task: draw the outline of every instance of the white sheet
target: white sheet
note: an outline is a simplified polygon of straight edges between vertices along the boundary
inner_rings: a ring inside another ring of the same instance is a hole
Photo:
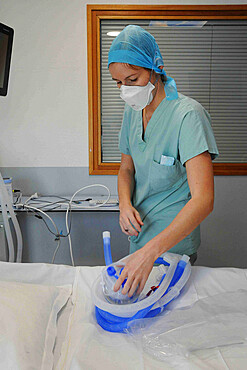
[[[67,285],[60,287],[9,282],[0,281],[0,365],[1,369],[10,369],[14,370],[31,369],[53,370],[54,358],[53,350],[57,335],[57,317],[58,313],[65,305],[71,295],[71,286]]]
[[[155,360],[143,352],[140,345],[132,343],[126,334],[107,333],[97,325],[94,316],[94,309],[91,299],[90,289],[94,280],[101,271],[102,267],[70,267],[58,265],[34,264],[18,264],[0,263],[0,280],[30,282],[39,284],[56,285],[73,284],[73,296],[66,309],[61,313],[59,321],[58,343],[60,348],[56,349],[58,362],[54,368],[59,369],[69,369],[73,370],[84,369],[133,369],[178,369],[231,369],[235,370],[246,369],[247,357],[247,345],[237,345],[207,350],[198,351],[188,359],[176,364],[166,363]],[[192,267],[192,275],[187,285],[179,298],[172,303],[175,307],[182,307],[192,303],[198,299],[224,292],[239,289],[247,289],[247,269]]]
[[[94,316],[90,293],[90,289],[92,282],[100,271],[100,268],[93,268],[83,267],[80,272],[78,281],[77,304],[74,314],[74,319],[71,323],[67,338],[64,343],[58,369],[117,369],[163,369],[169,369],[173,368],[180,369],[246,369],[247,357],[247,345],[230,346],[218,349],[199,351],[188,359],[178,362],[170,361],[166,363],[155,360],[148,355],[144,353],[141,347],[131,341],[127,335],[111,333],[106,332],[97,325]],[[247,270],[237,269],[216,269],[201,267],[193,267],[191,279],[180,297],[173,303],[174,307],[182,307],[190,304],[201,298],[227,291],[233,291],[240,288],[247,289]]]
[[[34,284],[56,287],[63,285],[70,285],[74,292],[74,286],[77,274],[80,270],[80,268],[61,265],[54,265],[39,263],[30,264],[28,263],[12,263],[0,262],[0,281],[16,282]],[[53,361],[54,361],[53,367],[55,367],[61,354],[61,347],[66,334],[69,318],[72,311],[73,303],[73,297],[71,295],[67,302],[66,306],[58,314],[56,340],[54,351]],[[0,358],[0,370],[2,364]]]

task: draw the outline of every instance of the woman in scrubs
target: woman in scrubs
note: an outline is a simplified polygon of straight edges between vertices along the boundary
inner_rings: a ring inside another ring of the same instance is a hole
[[[209,114],[200,103],[178,92],[174,80],[165,74],[163,60],[158,46],[152,35],[139,26],[129,25],[121,32],[112,43],[108,56],[108,67],[112,77],[120,90],[120,96],[126,102],[119,139],[119,146],[122,156],[118,179],[118,185],[120,216],[120,226],[123,232],[130,237],[130,256],[122,273],[115,285],[114,290],[118,290],[125,279],[127,279],[122,292],[132,297],[138,286],[138,294],[142,291],[156,259],[166,252],[185,254],[194,257],[200,244],[200,224],[213,209],[214,199],[214,182],[212,161],[218,154],[217,148],[210,122]]]

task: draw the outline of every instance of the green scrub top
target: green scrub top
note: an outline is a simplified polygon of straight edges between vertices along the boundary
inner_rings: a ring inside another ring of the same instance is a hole
[[[142,231],[136,236],[130,237],[130,254],[139,249],[168,226],[180,211],[191,198],[190,190],[188,185],[185,162],[190,159],[206,151],[210,152],[212,160],[219,155],[210,120],[210,115],[200,103],[193,99],[178,92],[178,98],[170,101],[164,98],[154,112],[148,124],[143,138],[142,111],[136,111],[126,104],[124,112],[122,126],[119,135],[119,146],[120,152],[132,156],[135,168],[135,186],[132,198],[132,204],[139,212],[143,222]],[[173,253],[190,255],[196,252],[200,244],[200,225],[194,231],[168,251]],[[174,158],[174,164],[170,166],[159,163],[162,155]]]

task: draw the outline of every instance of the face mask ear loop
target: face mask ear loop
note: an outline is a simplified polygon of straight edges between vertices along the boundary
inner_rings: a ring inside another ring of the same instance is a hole
[[[153,66],[150,74],[149,82],[151,82],[152,73],[153,71]]]
[[[155,79],[154,86],[155,86],[159,78],[159,76],[157,76],[156,81]]]
[[[151,83],[152,72],[154,71],[153,66],[150,74],[149,82]],[[153,85],[155,86],[157,82],[159,77],[157,77]]]

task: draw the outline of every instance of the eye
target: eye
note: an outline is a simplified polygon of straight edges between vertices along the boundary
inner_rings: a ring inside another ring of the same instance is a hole
[[[137,78],[133,79],[130,79],[131,82],[133,82],[137,81]]]
[[[123,83],[119,81],[118,81],[117,84],[117,86],[119,86]]]

